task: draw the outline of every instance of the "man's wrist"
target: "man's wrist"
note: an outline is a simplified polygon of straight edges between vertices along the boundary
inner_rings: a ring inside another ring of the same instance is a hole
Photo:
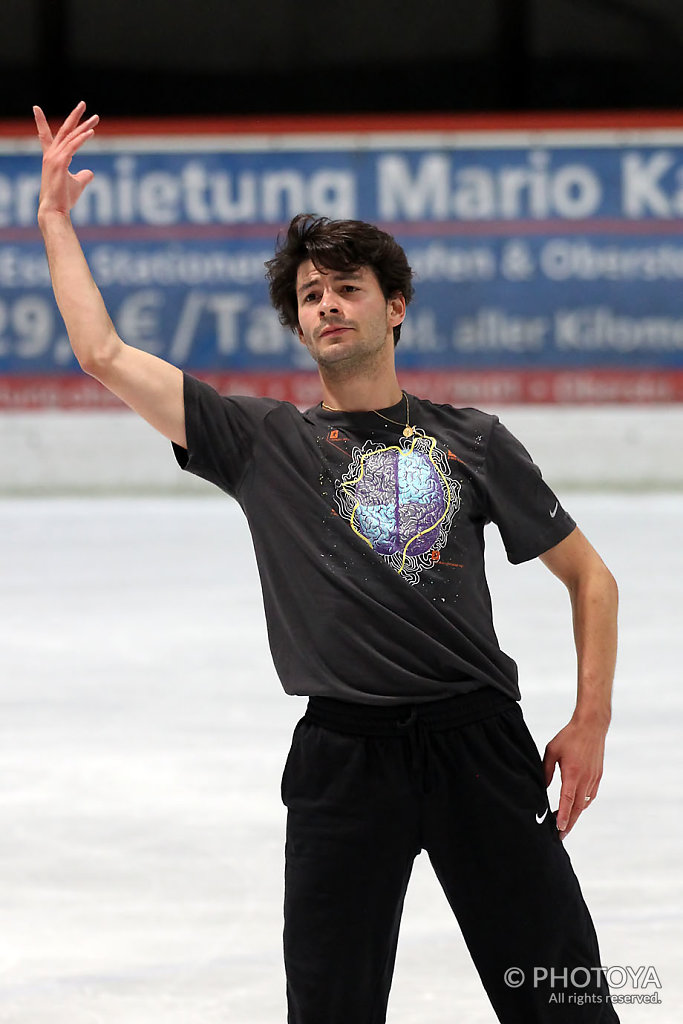
[[[581,700],[577,702],[572,718],[572,722],[583,727],[592,727],[607,732],[611,721],[611,703],[602,701],[598,702],[586,700],[586,701]]]
[[[70,224],[70,215],[62,211],[51,209],[42,209],[39,205],[37,219],[40,230],[44,233],[52,227],[62,225]]]

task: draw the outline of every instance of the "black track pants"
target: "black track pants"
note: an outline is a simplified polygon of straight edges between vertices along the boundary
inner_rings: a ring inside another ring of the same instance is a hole
[[[540,758],[517,703],[490,689],[443,701],[389,708],[348,704],[324,698],[312,698],[305,716],[297,725],[283,777],[282,796],[288,809],[285,884],[285,956],[290,1024],[384,1024],[403,903],[415,855],[425,848],[452,908],[498,1019],[505,1024],[614,1024],[618,1019],[609,1001],[593,925],[548,804]]]

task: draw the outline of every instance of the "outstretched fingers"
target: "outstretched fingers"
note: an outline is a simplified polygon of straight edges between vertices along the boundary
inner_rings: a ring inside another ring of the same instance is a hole
[[[53,137],[44,113],[38,105],[33,108],[38,134],[44,155],[50,147],[61,148],[66,148],[71,156],[80,146],[85,141],[94,134],[94,129],[99,122],[99,115],[93,115],[85,121],[79,123],[85,111],[85,104],[82,100],[67,117]]]
[[[53,135],[41,108],[36,106],[33,111],[43,151],[43,162],[38,215],[52,212],[67,215],[94,176],[91,170],[82,170],[72,174],[69,170],[72,159],[78,150],[93,134],[99,118],[96,114],[81,122],[85,109],[85,104],[80,102]]]

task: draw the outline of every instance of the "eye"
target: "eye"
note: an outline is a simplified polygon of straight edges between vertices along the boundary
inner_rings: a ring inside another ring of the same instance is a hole
[[[359,290],[356,286],[350,285],[344,285],[344,291],[349,292],[354,292]]]
[[[312,300],[316,297],[314,292],[307,292],[303,299],[303,303],[307,303]]]

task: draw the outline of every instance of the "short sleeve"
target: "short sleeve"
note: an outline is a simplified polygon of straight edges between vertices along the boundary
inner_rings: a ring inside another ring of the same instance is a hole
[[[266,416],[278,403],[275,399],[235,396],[229,397],[221,396],[212,386],[184,373],[184,400],[187,449],[173,443],[173,451],[180,467],[216,485],[234,497],[252,456],[254,439]]]
[[[516,564],[532,559],[550,549],[571,533],[577,524],[561,506],[556,496],[543,479],[540,470],[524,447],[496,418],[490,435],[485,462],[485,478],[490,519],[498,526],[510,563]]]

